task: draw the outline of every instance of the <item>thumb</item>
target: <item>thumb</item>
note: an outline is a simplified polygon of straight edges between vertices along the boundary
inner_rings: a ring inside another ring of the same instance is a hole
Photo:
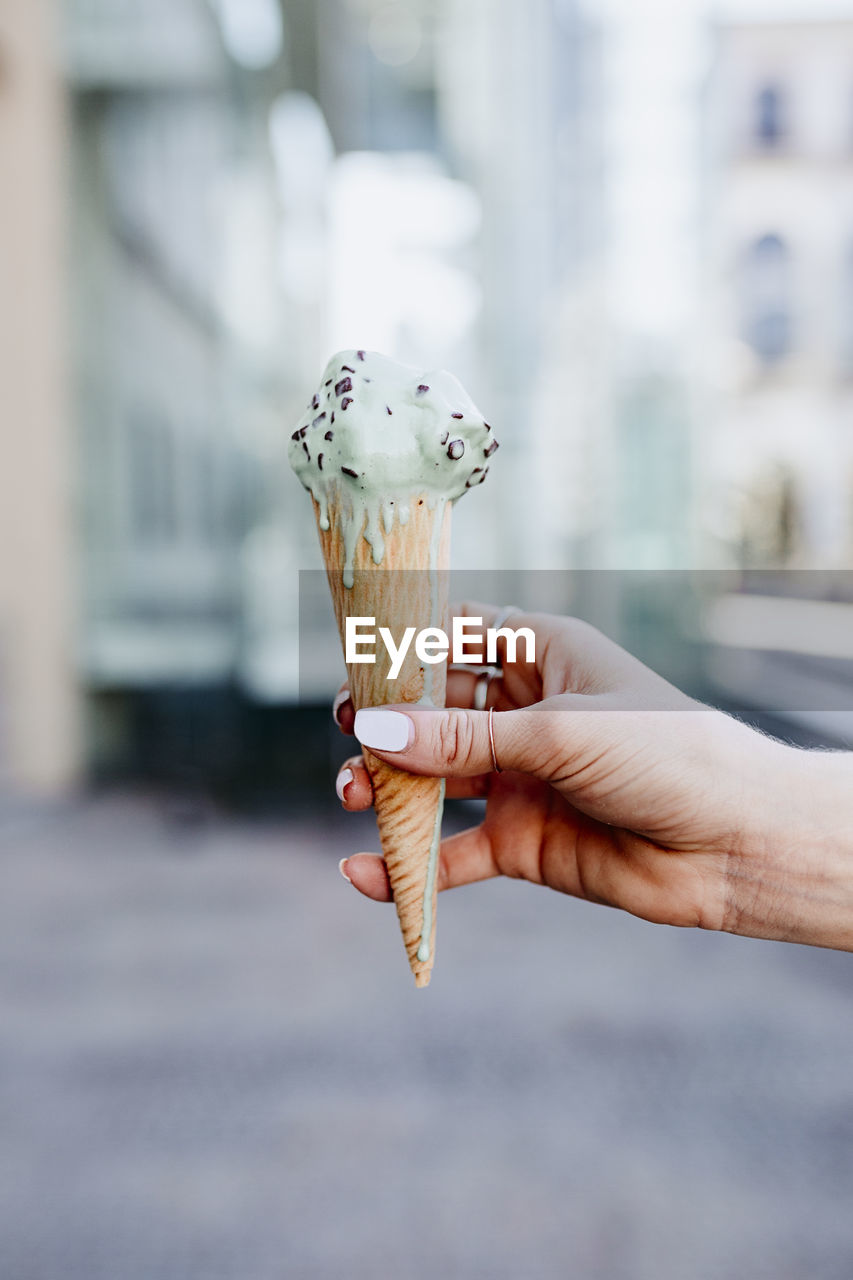
[[[565,712],[541,703],[516,710],[493,713],[491,739],[489,729],[489,712],[463,708],[439,709],[413,704],[366,708],[356,712],[354,732],[361,744],[383,760],[410,773],[437,776],[471,776],[492,772],[497,764],[501,770],[521,771],[545,779],[554,774],[569,752],[569,744],[559,731],[561,723],[565,732]]]

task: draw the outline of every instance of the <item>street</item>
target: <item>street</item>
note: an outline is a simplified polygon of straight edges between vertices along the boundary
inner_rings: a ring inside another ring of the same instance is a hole
[[[372,817],[337,815],[334,798],[289,814],[250,819],[189,807],[155,794],[117,792],[45,809],[9,801],[0,807],[0,983],[0,1276],[7,1280],[424,1280],[440,1275],[476,1280],[848,1280],[853,1271],[853,956],[662,928],[517,883],[492,881],[440,899],[436,971],[428,991],[413,988],[393,910],[358,898],[336,872],[342,854],[376,847]]]

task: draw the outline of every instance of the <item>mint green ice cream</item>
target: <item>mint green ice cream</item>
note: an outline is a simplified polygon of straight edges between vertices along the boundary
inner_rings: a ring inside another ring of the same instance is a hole
[[[488,460],[499,446],[484,418],[458,380],[446,371],[422,371],[373,352],[347,349],[330,358],[319,387],[291,437],[288,460],[305,488],[309,490],[319,506],[321,527],[329,528],[330,510],[339,514],[345,549],[344,583],[352,586],[354,549],[361,535],[371,547],[374,564],[382,565],[386,537],[398,519],[404,525],[409,519],[411,498],[425,496],[431,507],[445,504],[482,482],[489,471]]]

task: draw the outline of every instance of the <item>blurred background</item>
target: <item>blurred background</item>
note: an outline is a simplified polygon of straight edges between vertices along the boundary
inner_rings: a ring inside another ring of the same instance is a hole
[[[375,841],[370,818],[340,820],[329,782],[346,750],[327,714],[339,670],[300,681],[299,648],[320,651],[321,612],[300,607],[300,572],[321,564],[308,503],[286,464],[286,441],[332,350],[359,345],[458,374],[495,427],[503,447],[486,488],[455,509],[454,562],[482,596],[577,610],[701,695],[803,746],[853,744],[853,4],[839,0],[0,0],[0,916],[1,1274],[13,1277],[162,1277],[507,1276],[848,1278],[853,1269],[850,968],[845,956],[667,932],[508,886],[489,885],[446,903],[435,986],[414,1001],[393,921],[335,885],[334,861]]]

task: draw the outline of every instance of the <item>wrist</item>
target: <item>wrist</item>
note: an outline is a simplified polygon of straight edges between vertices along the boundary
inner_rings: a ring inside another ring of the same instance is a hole
[[[734,933],[853,951],[853,753],[802,750],[764,738],[756,801],[750,805],[737,847],[728,860],[726,930]]]

